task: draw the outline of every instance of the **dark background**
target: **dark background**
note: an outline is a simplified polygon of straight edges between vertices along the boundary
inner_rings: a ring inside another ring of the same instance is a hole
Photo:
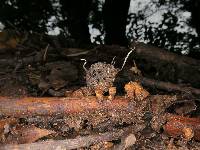
[[[194,58],[200,58],[199,54],[200,34],[200,1],[198,0],[152,0],[146,5],[145,9],[141,10],[136,13],[129,12],[130,0],[105,0],[105,2],[97,0],[80,0],[82,1],[74,0],[34,0],[30,1],[24,0],[0,0],[0,22],[4,25],[5,29],[14,29],[19,31],[23,31],[43,33],[47,34],[50,31],[57,27],[61,30],[59,34],[66,38],[71,38],[81,45],[91,44],[90,35],[88,26],[89,24],[100,32],[94,39],[93,43],[108,44],[108,45],[115,44],[125,46],[129,45],[130,41],[136,40],[141,40],[149,44],[153,45],[181,54],[183,53]],[[162,15],[162,19],[157,23],[149,21],[148,18],[163,9],[163,5],[165,10]],[[178,14],[184,13],[185,11],[192,15],[183,23],[180,23]],[[184,28],[184,24],[197,33],[196,34],[190,30],[181,33],[178,29]],[[154,11],[149,14],[145,13],[153,7],[154,7]],[[130,27],[126,30],[127,24]],[[141,0],[141,4],[145,2]],[[132,1],[133,5],[137,5]]]

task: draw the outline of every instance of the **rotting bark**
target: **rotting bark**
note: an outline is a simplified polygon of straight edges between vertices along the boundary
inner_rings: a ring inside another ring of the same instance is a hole
[[[38,149],[46,150],[65,149],[74,149],[84,147],[86,147],[97,143],[102,142],[110,141],[119,139],[123,136],[126,131],[122,130],[118,130],[118,131],[102,133],[102,134],[91,135],[83,137],[78,137],[74,139],[59,140],[39,142],[35,143],[25,144],[14,145],[10,144],[11,145],[5,145],[1,147],[1,150],[9,150],[13,149],[18,150],[25,150],[29,149],[40,150]]]

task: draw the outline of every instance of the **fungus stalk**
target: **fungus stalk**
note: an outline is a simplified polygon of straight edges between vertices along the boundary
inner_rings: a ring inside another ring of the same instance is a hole
[[[129,48],[132,50],[130,51],[129,52],[125,58],[125,59],[121,68],[120,71],[123,69],[129,56],[135,49],[135,47],[133,48]]]
[[[79,60],[84,61],[83,68],[86,72],[87,70],[85,66],[87,62],[87,60],[85,59],[81,59]]]

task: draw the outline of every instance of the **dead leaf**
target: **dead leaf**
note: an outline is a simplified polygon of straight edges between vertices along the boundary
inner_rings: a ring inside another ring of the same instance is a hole
[[[11,132],[11,133],[8,137],[5,143],[10,144],[17,144],[30,143],[34,142],[39,139],[45,136],[52,134],[56,133],[55,132],[51,130],[44,129],[38,128],[34,126],[17,126],[17,127],[12,129]]]

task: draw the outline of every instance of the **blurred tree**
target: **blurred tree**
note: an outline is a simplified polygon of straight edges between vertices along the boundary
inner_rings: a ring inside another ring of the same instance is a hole
[[[128,38],[136,40],[143,41],[146,43],[160,47],[180,54],[184,53],[196,58],[200,58],[199,51],[200,53],[200,44],[199,35],[197,36],[191,26],[195,27],[198,34],[198,30],[199,24],[198,26],[199,17],[198,13],[199,9],[193,12],[195,8],[194,3],[198,0],[186,0],[188,1],[176,0],[173,1],[169,0],[157,0],[148,2],[143,9],[135,13],[130,13],[128,18],[129,26],[130,27],[127,34]],[[150,18],[154,19],[157,17],[151,17],[154,15],[159,13],[159,12],[163,14],[159,22],[153,22]],[[191,13],[191,21],[187,20],[181,19],[182,13],[187,13],[187,15]],[[192,23],[192,20],[195,20],[194,23]],[[192,24],[196,24],[196,28],[194,25]]]
[[[197,32],[199,36],[199,40],[200,38],[200,1],[198,0],[191,0],[190,2],[189,0],[189,5],[184,6],[186,7],[189,6],[188,10],[190,11],[192,16],[191,17],[191,24],[195,27]]]
[[[47,32],[47,26],[48,20],[54,13],[50,0],[34,0],[30,1],[24,0],[1,0],[0,3],[0,21],[4,24],[6,28],[12,28],[14,27],[21,30],[31,31],[40,32]]]
[[[78,42],[86,44],[89,44],[90,42],[90,37],[88,25],[89,23],[89,13],[91,9],[92,0],[83,0],[79,1],[73,0],[60,0],[61,8],[61,13],[64,20],[64,26],[60,26],[63,28],[65,26],[67,26],[67,31],[65,31],[66,33],[68,32],[71,36],[73,38]]]
[[[134,40],[142,41],[178,53],[184,53],[194,57],[199,58],[200,46],[200,0],[157,0],[149,1],[143,9],[133,13],[128,13],[130,3],[130,0],[119,1],[115,0],[84,0],[80,1],[76,0],[34,0],[30,1],[24,0],[0,0],[0,21],[4,24],[6,28],[15,28],[19,30],[33,31],[43,33],[47,33],[51,27],[60,27],[61,31],[66,37],[71,36],[78,44],[82,43],[87,45],[90,44],[90,35],[88,25],[89,25],[98,30],[99,34],[95,37],[96,43],[117,44],[127,46],[129,41]],[[159,22],[154,23],[151,19],[154,14],[162,12],[162,17]],[[189,20],[180,21],[180,14],[186,12],[192,14]],[[132,1],[134,4],[136,10],[137,8],[136,1]],[[197,36],[193,29],[196,28]],[[142,0],[139,4],[145,4]],[[53,17],[55,20],[50,23]],[[187,30],[183,27],[188,26]],[[128,23],[128,31],[126,29]]]
[[[130,0],[117,1],[118,0],[106,0],[104,5],[103,12],[103,18],[105,30],[105,43],[107,44],[111,44],[128,45],[128,43],[126,35],[126,31],[127,19],[130,2]]]
[[[128,11],[130,3],[130,0],[121,1],[111,0],[106,0],[103,9],[102,17],[99,17],[96,21],[100,23],[99,19],[103,19],[103,21],[105,32],[105,43],[108,44],[117,44],[127,46],[128,42],[126,36],[126,28]],[[89,33],[88,26],[89,21],[88,20],[89,14],[92,9],[92,7],[97,9],[98,10],[98,6],[100,2],[101,1],[95,1],[92,6],[92,4],[92,0],[79,1],[71,0],[65,1],[67,0],[60,0],[61,4],[61,12],[66,21],[67,26],[68,24],[68,29],[71,36],[73,38],[84,43],[89,43],[90,39]],[[93,13],[98,13],[100,12],[93,9]],[[99,28],[102,32],[102,28],[101,30],[99,24]],[[98,14],[94,15],[98,16]]]
[[[198,0],[188,0],[184,1],[184,4],[183,9],[185,9],[190,12],[191,12],[191,19],[189,20],[189,24],[196,29],[196,31],[198,35],[198,39],[195,41],[199,43],[200,46],[200,14],[199,16],[200,12],[200,1]],[[199,45],[199,49],[192,49],[192,47],[188,54],[189,56],[200,59],[200,47]],[[194,41],[191,41],[191,44],[194,44]]]

